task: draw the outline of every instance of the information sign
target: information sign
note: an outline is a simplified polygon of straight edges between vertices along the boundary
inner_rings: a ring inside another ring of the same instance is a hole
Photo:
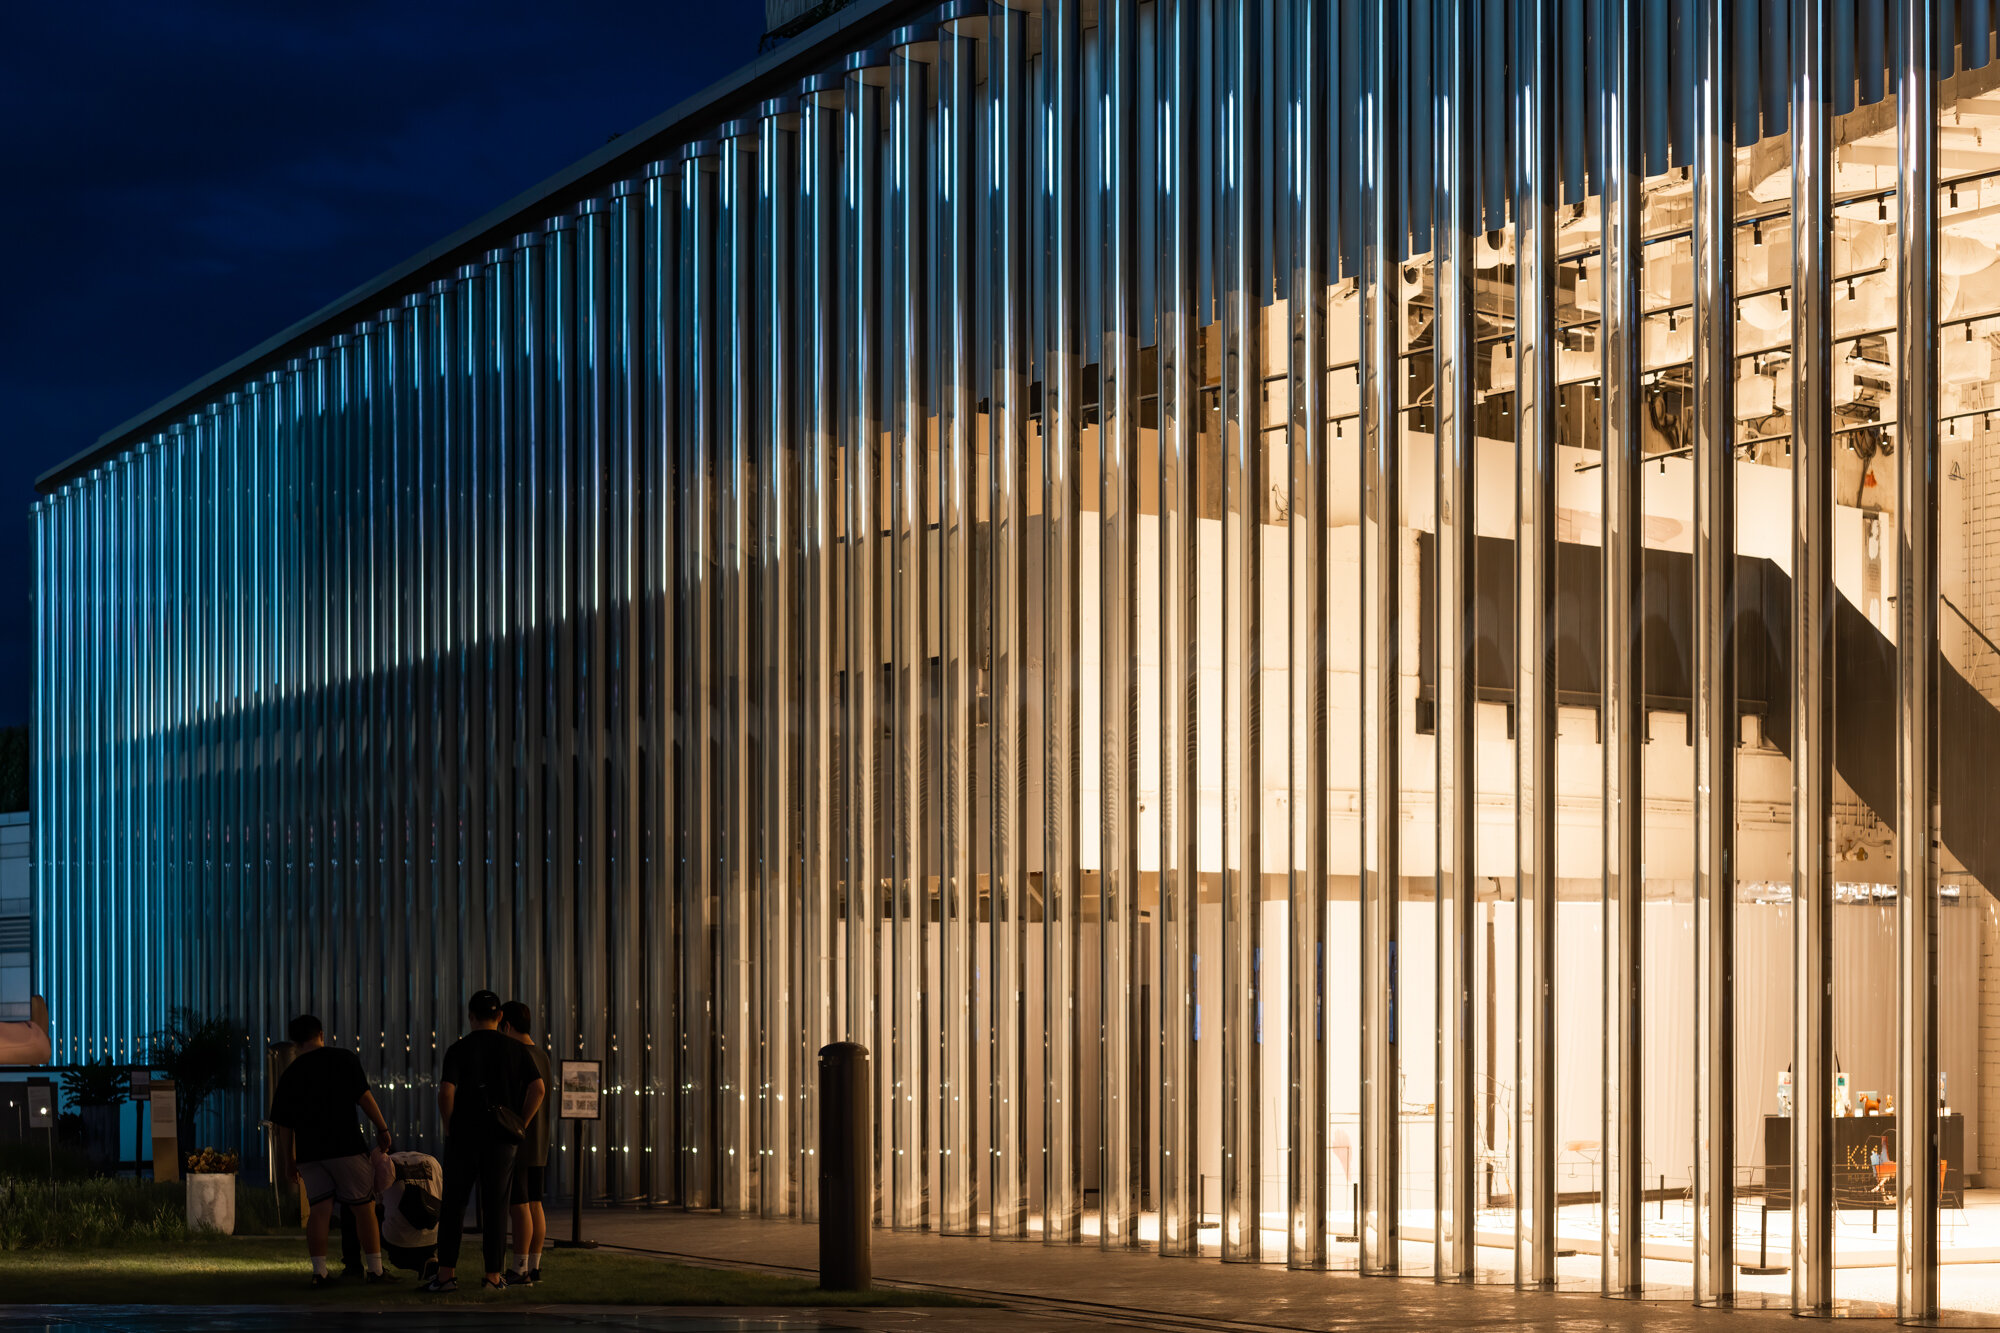
[[[601,1116],[601,1062],[585,1060],[562,1060],[559,1067],[559,1118],[565,1120],[598,1120]]]

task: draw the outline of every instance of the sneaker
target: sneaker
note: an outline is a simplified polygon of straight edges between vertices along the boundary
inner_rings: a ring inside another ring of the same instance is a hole
[[[310,1285],[312,1289],[319,1289],[333,1286],[340,1280],[335,1275],[330,1273],[314,1273],[311,1278]]]
[[[533,1284],[533,1279],[528,1270],[509,1270],[502,1275],[506,1286],[524,1286]]]
[[[488,1278],[482,1278],[481,1287],[483,1293],[504,1292],[510,1284],[504,1276],[498,1279]]]
[[[401,1281],[400,1275],[385,1271],[378,1273],[365,1273],[365,1282],[370,1285],[381,1284],[395,1284]]]
[[[434,1276],[418,1290],[431,1294],[442,1294],[455,1293],[458,1289],[458,1284],[455,1276],[449,1277],[438,1275]]]
[[[530,1285],[537,1285],[543,1280],[539,1266],[526,1271]]]

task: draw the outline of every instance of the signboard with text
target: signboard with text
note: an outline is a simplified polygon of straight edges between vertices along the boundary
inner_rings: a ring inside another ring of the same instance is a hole
[[[558,1118],[564,1120],[596,1120],[601,1118],[601,1062],[584,1060],[564,1060],[560,1062],[558,1080],[559,1109]]]

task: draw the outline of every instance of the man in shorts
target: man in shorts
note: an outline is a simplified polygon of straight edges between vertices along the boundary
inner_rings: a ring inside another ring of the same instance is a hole
[[[546,1220],[543,1202],[546,1167],[551,1141],[550,1100],[546,1098],[526,1127],[526,1136],[517,1150],[512,1192],[513,1265],[505,1278],[510,1285],[535,1284],[541,1280],[541,1263],[546,1235]],[[516,999],[503,1005],[500,1031],[525,1047],[547,1088],[555,1087],[548,1055],[532,1039],[533,1016],[526,1003]]]
[[[383,1269],[379,1223],[375,1208],[375,1173],[356,1116],[357,1107],[375,1127],[377,1147],[386,1152],[393,1142],[385,1117],[375,1100],[357,1055],[326,1045],[320,1019],[302,1014],[289,1022],[288,1036],[299,1053],[280,1078],[272,1100],[271,1118],[278,1131],[279,1157],[287,1184],[303,1182],[310,1206],[306,1240],[313,1270],[312,1287],[322,1287],[334,1281],[327,1270],[327,1248],[332,1210],[336,1201],[345,1207],[358,1233],[367,1283],[395,1282]]]

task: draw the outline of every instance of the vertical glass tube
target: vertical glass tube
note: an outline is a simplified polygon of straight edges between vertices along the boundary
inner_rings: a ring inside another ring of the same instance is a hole
[[[1643,1287],[1640,1236],[1643,1183],[1641,994],[1646,722],[1644,683],[1644,548],[1641,476],[1644,442],[1642,231],[1644,169],[1639,80],[1641,23],[1633,0],[1616,0],[1601,11],[1602,99],[1605,151],[1601,204],[1603,369],[1602,506],[1603,575],[1602,716],[1604,848],[1605,1074],[1603,1149],[1603,1291],[1610,1295],[1637,1295]]]
[[[544,671],[540,696],[542,739],[542,891],[538,899],[540,967],[546,984],[537,991],[550,997],[551,1059],[595,1055],[582,1048],[582,995],[576,970],[575,938],[580,809],[577,729],[585,685],[579,672],[579,643],[588,628],[579,600],[584,585],[578,555],[580,460],[580,396],[585,387],[576,353],[579,272],[576,218],[568,213],[547,219],[536,274],[540,280],[541,320],[537,331],[541,398],[538,419],[544,445],[539,478],[543,496],[538,535],[543,562],[542,625],[538,644]],[[569,1162],[566,1183],[590,1197],[597,1184],[587,1157]]]
[[[510,403],[511,434],[518,443],[513,482],[513,530],[510,543],[516,558],[516,680],[514,733],[520,776],[515,808],[517,836],[514,922],[518,978],[524,990],[537,998],[544,1044],[554,1049],[557,1012],[546,960],[544,904],[548,890],[548,730],[544,698],[548,683],[548,560],[544,537],[550,504],[548,473],[549,442],[544,420],[549,396],[545,373],[549,358],[542,336],[546,321],[548,248],[540,231],[516,235],[511,263],[515,334],[510,345],[514,391]],[[567,1167],[561,1172],[561,1189],[572,1185]]]
[[[1828,1094],[1834,1074],[1832,981],[1835,797],[1834,629],[1838,594],[1834,585],[1833,350],[1822,332],[1833,327],[1833,7],[1824,0],[1797,0],[1793,8],[1792,159],[1792,368],[1793,372],[1791,677],[1792,699],[1793,972],[1795,1031],[1792,1088],[1790,1202],[1793,1230],[1791,1274],[1794,1314],[1830,1314],[1833,1301],[1834,1147]]]
[[[1516,15],[1514,62],[1517,147],[1515,155],[1515,250],[1517,481],[1515,680],[1517,992],[1515,1121],[1516,1282],[1525,1287],[1551,1287],[1555,1279],[1555,916],[1556,792],[1555,787],[1557,599],[1556,572],[1557,399],[1555,386],[1556,178],[1557,0],[1524,0]]]
[[[1141,910],[1139,855],[1140,520],[1139,221],[1140,26],[1138,0],[1104,0],[1099,11],[1100,92],[1099,142],[1094,146],[1103,179],[1101,251],[1103,345],[1099,363],[1100,744],[1099,1013],[1102,1033],[1099,1138],[1100,1241],[1106,1249],[1137,1246],[1145,1142],[1139,925]]]
[[[1194,700],[1199,676],[1195,621],[1197,529],[1196,469],[1203,377],[1197,300],[1200,274],[1202,33],[1198,0],[1158,0],[1155,145],[1157,264],[1155,279],[1158,385],[1160,719],[1159,1102],[1159,1252],[1164,1256],[1194,1255],[1199,1251],[1199,1116],[1195,971],[1199,873]]]
[[[1898,566],[1897,632],[1898,708],[1897,740],[1898,970],[1897,1316],[1904,1321],[1934,1320],[1939,1314],[1940,1133],[1938,972],[1939,766],[1938,485],[1937,8],[1914,1],[1900,7],[1897,88],[1898,365],[1896,450]]]
[[[1435,114],[1436,320],[1434,330],[1437,446],[1435,592],[1437,859],[1436,875],[1438,1030],[1436,1049],[1437,1191],[1435,1271],[1438,1281],[1470,1282],[1476,1269],[1475,1202],[1478,1139],[1475,1111],[1473,984],[1475,976],[1477,669],[1476,501],[1478,493],[1476,383],[1477,314],[1474,251],[1478,231],[1476,146],[1471,130],[1479,53],[1478,17],[1474,7],[1441,0],[1433,25],[1438,36]]]
[[[494,665],[490,650],[498,635],[492,611],[495,580],[493,571],[491,485],[493,463],[503,444],[491,413],[490,273],[482,263],[458,268],[448,336],[453,496],[457,516],[455,532],[460,585],[453,648],[457,674],[455,697],[449,702],[457,734],[458,798],[464,819],[459,856],[462,891],[476,932],[462,939],[462,976],[486,976],[493,988],[511,997],[521,994],[499,947],[497,866],[493,851],[497,795],[512,787],[493,766],[492,757],[500,730],[493,706]]]
[[[938,1075],[939,1228],[944,1234],[973,1235],[979,1208],[979,1122],[976,1084],[980,974],[975,958],[978,912],[975,708],[979,683],[973,629],[976,612],[974,565],[979,443],[978,365],[984,313],[980,299],[979,60],[987,26],[983,8],[966,4],[941,10],[938,38],[937,159],[935,166],[936,361],[938,380],[938,557],[937,606],[942,711],[938,771],[939,874]]]
[[[1222,1256],[1225,1261],[1256,1262],[1261,1258],[1261,1016],[1260,967],[1262,900],[1261,634],[1263,473],[1262,404],[1263,304],[1260,77],[1262,6],[1255,0],[1228,0],[1217,15],[1216,163],[1216,288],[1221,327],[1222,523],[1222,831],[1223,865],[1221,1162]]]
[[[675,810],[676,625],[673,578],[677,497],[674,487],[674,449],[678,436],[679,205],[675,165],[656,160],[645,171],[641,228],[643,288],[634,318],[641,322],[641,423],[633,441],[644,489],[640,543],[642,616],[637,706],[643,719],[638,779],[644,820],[638,930],[643,984],[638,1001],[643,1007],[643,1190],[650,1201],[678,1199],[678,1000],[676,821],[664,813]],[[524,569],[513,576],[517,584],[528,575]],[[524,437],[516,449],[531,447]]]
[[[887,578],[891,708],[888,811],[892,952],[889,974],[891,1014],[889,1133],[892,1151],[890,1222],[901,1230],[929,1226],[929,1154],[928,923],[935,827],[929,773],[928,571],[931,390],[928,220],[932,183],[928,105],[937,45],[932,24],[897,29],[891,36],[886,281],[888,440],[890,546],[883,561]]]
[[[369,626],[359,600],[366,587],[368,515],[361,508],[367,482],[367,455],[358,427],[365,372],[364,343],[358,332],[333,339],[328,390],[334,413],[329,444],[338,474],[340,596],[335,608],[336,666],[340,683],[334,701],[336,722],[333,739],[338,762],[336,917],[332,938],[340,961],[326,975],[330,981],[344,981],[346,960],[354,958],[367,872],[360,766],[367,718],[362,666]],[[331,1039],[359,1048],[361,1033],[360,995],[340,986],[327,1017]],[[189,437],[184,451],[183,488],[192,481],[193,441]],[[185,791],[184,829],[197,796],[190,785]],[[182,863],[191,869],[192,829]],[[191,599],[195,590],[185,581],[181,596]]]
[[[468,985],[469,941],[483,937],[483,922],[468,894],[463,851],[466,829],[457,699],[461,675],[457,651],[458,624],[466,591],[459,549],[458,437],[462,432],[454,392],[455,310],[461,299],[452,280],[433,282],[425,299],[419,372],[423,409],[423,457],[422,540],[425,568],[423,693],[419,696],[427,806],[421,833],[426,886],[417,914],[428,917],[420,936],[439,966],[427,992],[415,1050],[413,1087],[419,1106],[434,1101],[437,1068],[462,999],[486,980],[483,967]],[[446,911],[457,917],[457,930],[443,922]]]
[[[1364,231],[1358,280],[1361,297],[1361,694],[1359,710],[1362,755],[1360,900],[1361,938],[1360,1266],[1362,1273],[1396,1273],[1401,1265],[1400,1187],[1401,1179],[1400,1064],[1394,997],[1401,918],[1401,670],[1398,655],[1401,633],[1401,267],[1407,232],[1402,220],[1402,97],[1393,93],[1403,55],[1396,9],[1386,0],[1372,0],[1363,10],[1361,188]]]
[[[1733,8],[1726,0],[1703,0],[1696,23],[1702,77],[1698,80],[1694,227],[1696,436],[1693,455],[1694,583],[1695,915],[1694,1289],[1697,1302],[1727,1302],[1734,1293],[1734,988],[1730,975],[1734,949],[1736,712],[1735,705],[1735,303],[1734,220],[1737,120],[1729,34]]]
[[[803,1221],[818,1219],[817,1110],[812,1077],[819,1049],[844,1031],[835,1009],[834,942],[841,827],[836,817],[838,791],[845,783],[836,748],[839,586],[840,405],[839,244],[842,95],[840,78],[829,75],[807,80],[800,91],[799,132],[800,483],[800,710],[804,720],[800,781],[802,800],[800,912],[802,979],[797,1006],[798,1042],[794,1057],[800,1080],[798,1180]]]
[[[717,354],[721,380],[715,478],[715,757],[718,804],[715,819],[719,951],[717,1061],[719,1204],[725,1212],[756,1212],[755,1108],[750,1097],[756,1062],[751,1023],[760,953],[756,937],[750,851],[749,622],[748,571],[752,493],[751,454],[758,425],[753,405],[759,382],[755,357],[756,317],[753,305],[757,122],[745,119],[725,125],[719,153],[717,247]]]
[[[797,538],[800,452],[799,318],[794,212],[799,118],[792,98],[778,98],[759,107],[757,228],[758,378],[764,387],[766,409],[759,415],[755,470],[759,475],[755,687],[760,756],[754,805],[759,809],[761,1012],[759,1099],[760,1209],[764,1217],[791,1216],[798,1209],[798,1100],[806,1069],[794,1036],[803,999],[799,779],[803,735],[797,672],[803,643]]]
[[[605,688],[603,808],[605,826],[602,924],[606,970],[606,1080],[613,1114],[606,1128],[608,1194],[619,1201],[645,1198],[642,1116],[640,1098],[646,967],[642,950],[644,826],[660,817],[645,805],[641,773],[644,716],[640,704],[645,543],[641,485],[648,415],[644,308],[646,205],[644,180],[626,180],[612,186],[606,261],[605,353],[608,359],[604,449],[607,486],[604,593],[605,636],[601,671]]]
[[[1027,210],[1028,14],[1000,3],[989,10],[987,162],[991,384],[989,413],[991,486],[989,505],[990,590],[991,772],[989,911],[991,1046],[990,1139],[991,1235],[1022,1239],[1028,1234],[1027,979],[1026,927],[1029,915],[1027,867],[1027,457],[1030,401]]]
[[[390,939],[394,987],[387,999],[385,1024],[412,1125],[426,1110],[422,1090],[427,1065],[420,1052],[436,1039],[435,1009],[457,963],[433,952],[429,910],[435,888],[435,716],[431,696],[435,672],[431,656],[431,630],[435,623],[437,567],[430,539],[434,470],[434,403],[429,380],[431,339],[437,313],[419,296],[404,297],[393,356],[391,392],[385,405],[395,444],[399,581],[396,586],[398,647],[392,671],[393,743],[385,755],[392,805],[387,815],[396,831],[396,857],[382,926]]]
[[[1044,814],[1042,891],[1044,1056],[1043,1197],[1045,1243],[1080,1243],[1082,1202],[1081,1034],[1076,992],[1080,977],[1080,787],[1077,763],[1079,680],[1082,289],[1079,158],[1082,111],[1080,102],[1081,0],[1049,0],[1042,12],[1041,194],[1043,251],[1042,446]]]
[[[845,588],[846,698],[842,722],[848,765],[845,787],[846,905],[845,1036],[876,1051],[878,1080],[888,1072],[887,1007],[881,1003],[878,959],[883,907],[881,719],[882,662],[881,625],[884,394],[882,280],[882,218],[883,88],[887,81],[885,54],[866,50],[849,56],[845,64],[841,233],[842,402],[840,439],[845,500],[846,578]],[[885,1115],[874,1122],[873,1170],[875,1221],[882,1222],[889,1192],[884,1151]]]
[[[608,835],[616,807],[616,763],[607,751],[606,714],[613,686],[607,647],[612,616],[609,540],[615,540],[618,484],[612,460],[617,429],[611,376],[610,289],[612,271],[610,215],[605,199],[586,199],[577,206],[574,227],[556,245],[571,255],[570,302],[559,311],[558,343],[568,362],[570,453],[565,489],[572,535],[564,550],[572,566],[565,611],[568,650],[573,654],[573,691],[558,695],[570,738],[570,836],[565,839],[565,862],[571,877],[564,896],[574,1051],[587,1059],[607,1059],[607,1000],[612,978],[605,964],[605,920]],[[609,1196],[612,1172],[607,1156],[617,1151],[615,1118],[578,1167],[589,1198]]]
[[[58,907],[51,892],[58,831],[54,815],[56,803],[47,777],[58,770],[53,739],[55,717],[54,702],[58,674],[54,623],[65,594],[60,582],[66,571],[53,545],[59,499],[49,494],[31,501],[34,561],[32,703],[30,768],[30,817],[32,941],[32,961],[38,993],[46,993],[43,978],[57,970],[51,927],[58,918]]]
[[[714,697],[715,632],[711,572],[715,558],[713,472],[718,453],[718,332],[715,307],[717,247],[717,164],[714,144],[702,142],[683,149],[680,172],[680,423],[677,455],[679,520],[677,675],[681,690],[677,731],[680,743],[679,816],[682,851],[679,860],[681,1008],[680,1151],[683,1161],[682,1203],[692,1209],[715,1206],[719,1183],[713,1151],[715,1047],[711,1000],[715,984],[715,890],[710,842],[715,830],[712,714],[708,704]]]
[[[1327,1268],[1327,1013],[1323,990],[1329,856],[1327,671],[1330,633],[1328,574],[1327,447],[1328,306],[1332,273],[1328,229],[1331,195],[1332,7],[1309,0],[1293,0],[1289,8],[1291,150],[1284,182],[1291,213],[1288,364],[1290,690],[1289,1032],[1287,1262],[1294,1269]]]
[[[484,762],[487,779],[487,841],[489,896],[487,954],[517,995],[528,994],[514,926],[520,909],[519,802],[527,776],[519,760],[519,662],[524,628],[518,615],[520,557],[516,542],[516,473],[523,456],[514,401],[519,389],[518,361],[521,338],[514,255],[508,247],[485,252],[478,319],[468,330],[468,356],[479,364],[477,393],[483,415],[482,499],[487,568],[483,600],[487,639],[482,646],[486,664]],[[545,1012],[546,996],[533,995],[530,1009]]]

